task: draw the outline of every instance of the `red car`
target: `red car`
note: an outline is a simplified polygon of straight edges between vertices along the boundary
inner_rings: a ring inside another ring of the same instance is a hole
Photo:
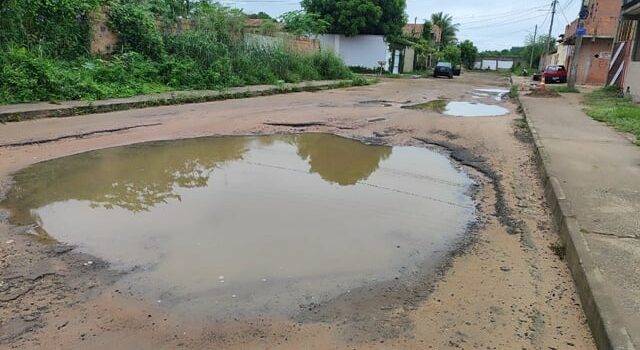
[[[544,83],[567,83],[567,73],[566,68],[562,65],[548,65],[545,69],[543,73]]]

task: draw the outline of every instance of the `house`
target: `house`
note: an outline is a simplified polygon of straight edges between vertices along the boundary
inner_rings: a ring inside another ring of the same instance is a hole
[[[575,20],[565,28],[564,39],[561,45],[568,46],[567,51],[565,66],[570,67],[573,60],[578,59],[578,69],[576,79],[577,84],[602,85],[606,84],[609,64],[611,56],[611,48],[613,45],[620,15],[620,10],[621,0],[588,0],[589,17],[584,20],[584,26],[587,35],[583,35],[582,46],[578,58],[574,57],[576,40],[577,38],[576,33],[578,28],[579,20]]]
[[[621,9],[621,18],[616,37],[616,42],[613,48],[611,63],[609,67],[608,78],[607,84],[617,86],[622,89],[625,93],[636,101],[640,101],[640,0],[624,0]]]

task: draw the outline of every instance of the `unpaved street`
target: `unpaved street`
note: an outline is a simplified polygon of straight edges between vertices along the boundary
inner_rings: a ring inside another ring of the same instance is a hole
[[[510,88],[508,79],[489,73],[466,73],[455,79],[388,79],[372,86],[177,106],[161,107],[58,119],[46,119],[0,125],[0,144],[26,143],[17,147],[0,147],[0,199],[11,186],[11,174],[35,163],[87,151],[142,142],[219,135],[258,135],[280,133],[330,133],[375,144],[428,147],[451,156],[479,185],[474,192],[478,221],[469,231],[470,240],[439,263],[436,273],[425,274],[419,283],[392,282],[349,296],[340,297],[290,317],[258,318],[249,317],[212,321],[171,313],[161,303],[137,298],[114,286],[124,273],[109,268],[109,264],[59,243],[36,239],[32,227],[10,226],[8,212],[0,212],[0,346],[18,349],[177,349],[451,349],[595,349],[568,268],[561,258],[557,234],[553,230],[534,161],[530,137],[516,105],[506,98],[498,99],[488,90],[474,93],[473,89]],[[457,117],[444,115],[434,108],[402,108],[437,100],[479,102],[508,108],[508,115],[493,117]],[[117,132],[99,131],[135,127]],[[92,133],[79,139],[73,135]]]

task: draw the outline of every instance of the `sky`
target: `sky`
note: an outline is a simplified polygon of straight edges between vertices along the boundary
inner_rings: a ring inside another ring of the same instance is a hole
[[[432,13],[441,11],[452,15],[455,22],[461,24],[457,39],[462,40],[470,39],[481,50],[497,50],[508,49],[514,46],[523,46],[526,37],[534,34],[535,24],[539,25],[539,33],[548,34],[551,15],[550,16],[552,0],[492,0],[488,1],[468,0],[443,1],[439,0],[407,0],[407,13],[412,24],[417,16],[418,23],[423,23]],[[287,11],[300,9],[299,0],[221,0],[220,2],[228,6],[241,8],[248,13],[255,13],[262,11],[276,17]],[[554,37],[563,33],[566,25],[578,16],[581,0],[559,0],[553,32]]]

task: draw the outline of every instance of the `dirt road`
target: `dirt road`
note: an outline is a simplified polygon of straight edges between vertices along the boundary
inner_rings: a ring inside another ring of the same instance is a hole
[[[528,133],[513,103],[482,93],[472,93],[475,88],[509,88],[508,80],[489,73],[468,73],[457,79],[395,79],[364,87],[188,105],[162,107],[69,118],[38,120],[0,125],[0,144],[25,143],[16,147],[0,147],[0,187],[5,194],[10,185],[10,174],[33,163],[96,149],[149,141],[204,136],[315,132],[326,132],[376,143],[430,147],[449,152],[481,185],[476,197],[480,220],[471,245],[457,252],[446,263],[438,277],[418,289],[403,291],[412,294],[411,302],[388,307],[385,299],[398,295],[381,293],[365,302],[349,301],[343,309],[377,310],[368,313],[337,312],[315,321],[312,317],[289,319],[241,319],[209,323],[168,314],[159,306],[135,298],[112,286],[120,275],[105,264],[63,245],[42,243],[24,234],[33,228],[9,226],[7,212],[0,213],[0,346],[18,349],[172,349],[177,348],[200,349],[448,349],[595,349],[570,274],[557,249],[558,238],[553,229],[535,166]],[[401,108],[440,99],[501,105],[510,111],[505,116],[468,118],[447,116],[435,110]]]

